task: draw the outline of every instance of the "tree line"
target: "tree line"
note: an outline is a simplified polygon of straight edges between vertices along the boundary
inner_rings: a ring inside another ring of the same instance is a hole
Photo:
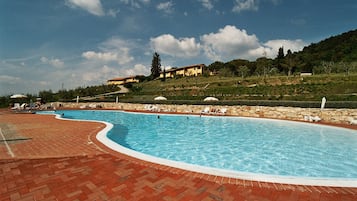
[[[220,61],[213,62],[213,63],[207,66],[208,73],[216,74],[222,76],[239,76],[243,78],[250,76],[262,76],[262,77],[278,75],[285,75],[290,76],[296,74],[305,73],[320,74],[343,73],[347,75],[352,72],[357,72],[357,61],[339,61],[323,60],[318,62],[304,58],[302,54],[296,53],[292,53],[291,50],[288,50],[286,55],[284,55],[284,50],[282,46],[279,50],[275,59],[272,59],[264,57],[259,58],[254,61],[252,61],[241,59],[236,59],[225,63]]]

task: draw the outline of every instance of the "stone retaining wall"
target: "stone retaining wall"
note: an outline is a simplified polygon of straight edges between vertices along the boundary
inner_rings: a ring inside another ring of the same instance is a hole
[[[347,124],[351,122],[351,119],[357,119],[357,109],[325,109],[321,110],[317,108],[308,108],[286,107],[277,107],[255,106],[224,106],[202,105],[177,105],[155,104],[143,104],[121,103],[66,103],[58,102],[52,104],[58,109],[62,108],[60,107],[77,109],[82,108],[101,108],[106,109],[129,110],[164,112],[191,113],[200,114],[207,106],[211,112],[208,114],[216,114],[221,115],[223,114],[216,111],[222,111],[223,107],[227,109],[227,111],[224,115],[251,117],[271,118],[276,119],[282,119],[302,121],[306,121],[308,117],[317,117],[321,118],[321,121],[331,123],[338,123]]]

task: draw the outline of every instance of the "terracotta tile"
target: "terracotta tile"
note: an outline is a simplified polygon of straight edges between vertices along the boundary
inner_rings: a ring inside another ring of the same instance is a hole
[[[0,122],[4,122],[8,127],[13,128],[16,135],[33,139],[16,143],[10,145],[17,157],[12,158],[5,154],[6,149],[0,142],[0,200],[118,200],[284,200],[291,201],[304,200],[352,200],[357,200],[357,188],[338,188],[279,184],[235,179],[191,172],[138,160],[110,150],[95,139],[95,134],[104,127],[101,123],[62,121],[46,115],[29,115],[11,114],[2,112],[0,116]]]

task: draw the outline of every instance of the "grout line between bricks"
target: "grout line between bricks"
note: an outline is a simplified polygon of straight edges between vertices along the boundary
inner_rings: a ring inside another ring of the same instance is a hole
[[[0,133],[2,137],[3,141],[4,142],[10,156],[13,158],[15,157],[15,155],[12,151],[10,146],[8,144],[5,137],[2,132],[1,127],[0,129]]]

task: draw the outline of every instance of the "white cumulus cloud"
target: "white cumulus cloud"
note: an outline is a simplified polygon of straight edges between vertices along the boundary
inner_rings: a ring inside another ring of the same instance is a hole
[[[202,46],[205,56],[213,61],[227,61],[238,58],[252,60],[265,56],[271,58],[275,58],[277,55],[279,47],[284,47],[285,52],[289,49],[294,52],[302,50],[307,44],[303,41],[299,39],[295,40],[286,40],[282,39],[276,40],[270,40],[264,43],[259,41],[256,35],[247,33],[245,29],[241,30],[233,26],[227,25],[216,33],[211,33],[201,36],[201,42]]]
[[[143,75],[149,75],[150,73],[150,69],[145,66],[146,65],[140,64],[135,64],[133,68],[124,69],[120,71],[120,74],[124,76],[128,76]]]
[[[237,28],[237,27],[231,25],[227,25],[216,32],[205,34],[200,36],[198,42],[194,37],[176,38],[170,34],[164,34],[150,39],[150,44],[151,48],[161,54],[169,55],[173,57],[191,59],[196,57],[203,56],[213,61],[227,61],[238,58],[252,60],[265,56],[271,58],[275,58],[280,47],[283,47],[286,52],[289,48],[292,52],[302,50],[306,43],[301,40],[286,40],[282,39],[276,40],[270,40],[266,42],[261,42],[255,34],[249,34],[246,30]]]
[[[66,0],[66,5],[67,5],[72,8],[80,8],[85,10],[92,14],[97,16],[101,16],[105,15],[105,13],[100,0]]]
[[[92,51],[87,51],[82,53],[82,57],[87,58],[85,59],[103,62],[108,63],[106,62],[111,62],[115,61],[119,64],[126,64],[134,60],[134,57],[130,55],[130,52],[131,44],[121,39],[117,38],[112,38],[105,41],[101,44],[100,43],[99,49],[102,50],[98,52]]]
[[[93,60],[105,62],[105,63],[108,62],[115,61],[119,64],[125,64],[130,62],[134,59],[133,57],[129,55],[129,49],[124,47],[117,50],[119,52],[99,52],[89,51],[82,53],[82,56],[87,59],[89,60]]]
[[[276,56],[278,51],[280,47],[283,47],[285,55],[289,49],[293,52],[299,51],[303,49],[307,44],[307,43],[300,39],[294,40],[276,39],[278,40],[273,40],[267,41],[264,45],[272,49],[276,55],[274,56]]]
[[[200,52],[200,44],[195,42],[195,38],[181,38],[177,39],[173,36],[169,34],[165,34],[159,36],[155,38],[150,38],[151,46],[152,48],[160,53],[166,54],[169,55],[176,57],[180,57],[185,58],[197,56]]]
[[[201,40],[204,51],[207,57],[213,60],[225,60],[233,58],[253,58],[249,54],[249,50],[256,49],[260,46],[258,38],[254,35],[249,35],[246,30],[242,30],[238,29],[234,26],[227,25],[223,29],[219,29],[218,33],[212,33],[201,36]]]
[[[109,52],[100,52],[89,51],[82,53],[82,56],[87,59],[98,60],[104,61],[106,62],[110,61],[114,61],[118,60],[118,55],[117,53]]]
[[[257,11],[259,7],[258,6],[258,1],[256,0],[235,0],[234,5],[232,9],[233,12],[237,12],[238,13],[242,11],[249,10]]]

